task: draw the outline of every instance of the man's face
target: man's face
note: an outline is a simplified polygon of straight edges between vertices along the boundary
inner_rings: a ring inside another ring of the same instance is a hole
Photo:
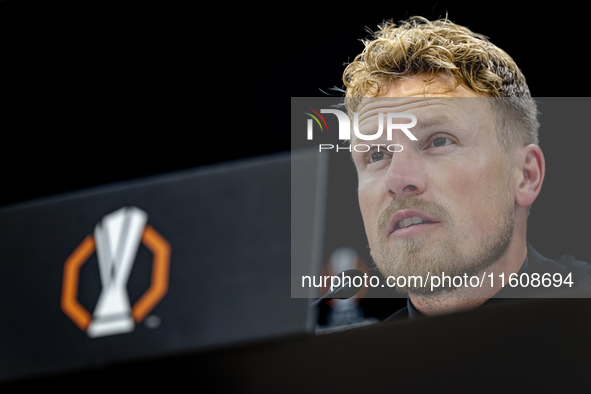
[[[372,256],[379,270],[386,276],[421,276],[425,279],[428,275],[472,275],[492,265],[504,254],[512,239],[514,223],[515,196],[510,175],[508,157],[501,149],[497,139],[496,124],[485,98],[463,87],[445,94],[446,87],[437,83],[428,85],[423,96],[424,77],[392,83],[383,97],[368,99],[359,109],[359,128],[362,134],[374,134],[378,128],[378,113],[408,112],[416,116],[418,123],[410,131],[418,140],[413,142],[401,130],[394,130],[391,142],[386,139],[386,131],[378,140],[370,141],[353,140],[353,144],[367,144],[373,148],[367,153],[354,152],[353,157],[358,172],[359,184],[358,193],[360,206]],[[434,295],[419,288],[398,289],[413,295]],[[391,144],[401,144],[404,148],[402,152],[390,153],[384,147]],[[407,123],[407,118],[395,119],[393,123]],[[385,144],[379,151],[372,144]],[[440,293],[451,288],[439,287]]]

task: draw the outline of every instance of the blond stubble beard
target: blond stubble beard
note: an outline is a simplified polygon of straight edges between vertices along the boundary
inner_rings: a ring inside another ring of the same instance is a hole
[[[505,189],[509,192],[500,196],[503,201],[497,214],[500,219],[491,233],[476,246],[477,250],[469,256],[459,250],[458,226],[452,219],[448,209],[437,203],[424,201],[416,197],[410,197],[403,200],[393,199],[389,207],[381,214],[376,227],[377,245],[373,245],[371,255],[378,269],[385,277],[392,276],[396,278],[403,275],[407,280],[407,285],[403,287],[396,287],[397,292],[407,295],[427,297],[449,296],[457,288],[449,283],[431,290],[430,283],[426,283],[428,276],[452,276],[476,275],[493,265],[505,254],[512,240],[515,220],[514,211],[514,196],[513,189],[510,185]],[[385,234],[390,219],[394,213],[403,209],[413,209],[425,212],[441,219],[444,226],[442,238],[431,240],[432,234],[423,234],[408,238],[386,238]],[[416,286],[407,279],[411,276],[422,277],[423,287]]]

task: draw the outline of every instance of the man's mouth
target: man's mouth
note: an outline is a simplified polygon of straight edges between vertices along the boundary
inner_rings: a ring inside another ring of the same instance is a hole
[[[394,230],[395,231],[400,228],[404,228],[412,226],[417,224],[428,223],[437,223],[426,219],[422,218],[418,216],[414,216],[414,217],[404,219],[397,222],[395,227]]]
[[[395,213],[391,218],[389,227],[388,236],[396,232],[396,236],[401,236],[403,237],[412,236],[422,232],[421,228],[425,229],[429,228],[433,225],[441,224],[438,218],[432,215],[416,210],[403,210]]]

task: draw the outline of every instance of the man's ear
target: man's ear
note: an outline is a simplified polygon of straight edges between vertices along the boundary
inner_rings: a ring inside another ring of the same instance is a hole
[[[515,200],[518,205],[524,207],[529,207],[535,200],[540,193],[545,174],[545,160],[542,152],[538,145],[531,144],[520,149],[518,153],[518,163],[521,173],[517,181],[517,186],[515,192]]]

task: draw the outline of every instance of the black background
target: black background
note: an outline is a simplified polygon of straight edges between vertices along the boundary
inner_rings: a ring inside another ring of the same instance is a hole
[[[174,5],[163,2],[119,2],[29,1],[0,1],[0,32],[2,36],[2,91],[2,189],[0,205],[116,181],[289,149],[285,106],[289,97],[323,96],[333,86],[341,88],[343,65],[364,49],[359,39],[367,37],[366,26],[374,30],[383,19],[400,20],[416,14],[435,19],[448,13],[449,19],[487,36],[516,60],[526,77],[533,96],[575,97],[587,95],[589,84],[585,68],[585,24],[575,17],[583,11],[566,3],[517,10],[512,3],[475,3],[425,2],[420,5],[358,4],[349,9],[340,4],[289,4],[281,11],[271,6],[267,15],[251,4],[225,10],[208,10],[192,4]]]

